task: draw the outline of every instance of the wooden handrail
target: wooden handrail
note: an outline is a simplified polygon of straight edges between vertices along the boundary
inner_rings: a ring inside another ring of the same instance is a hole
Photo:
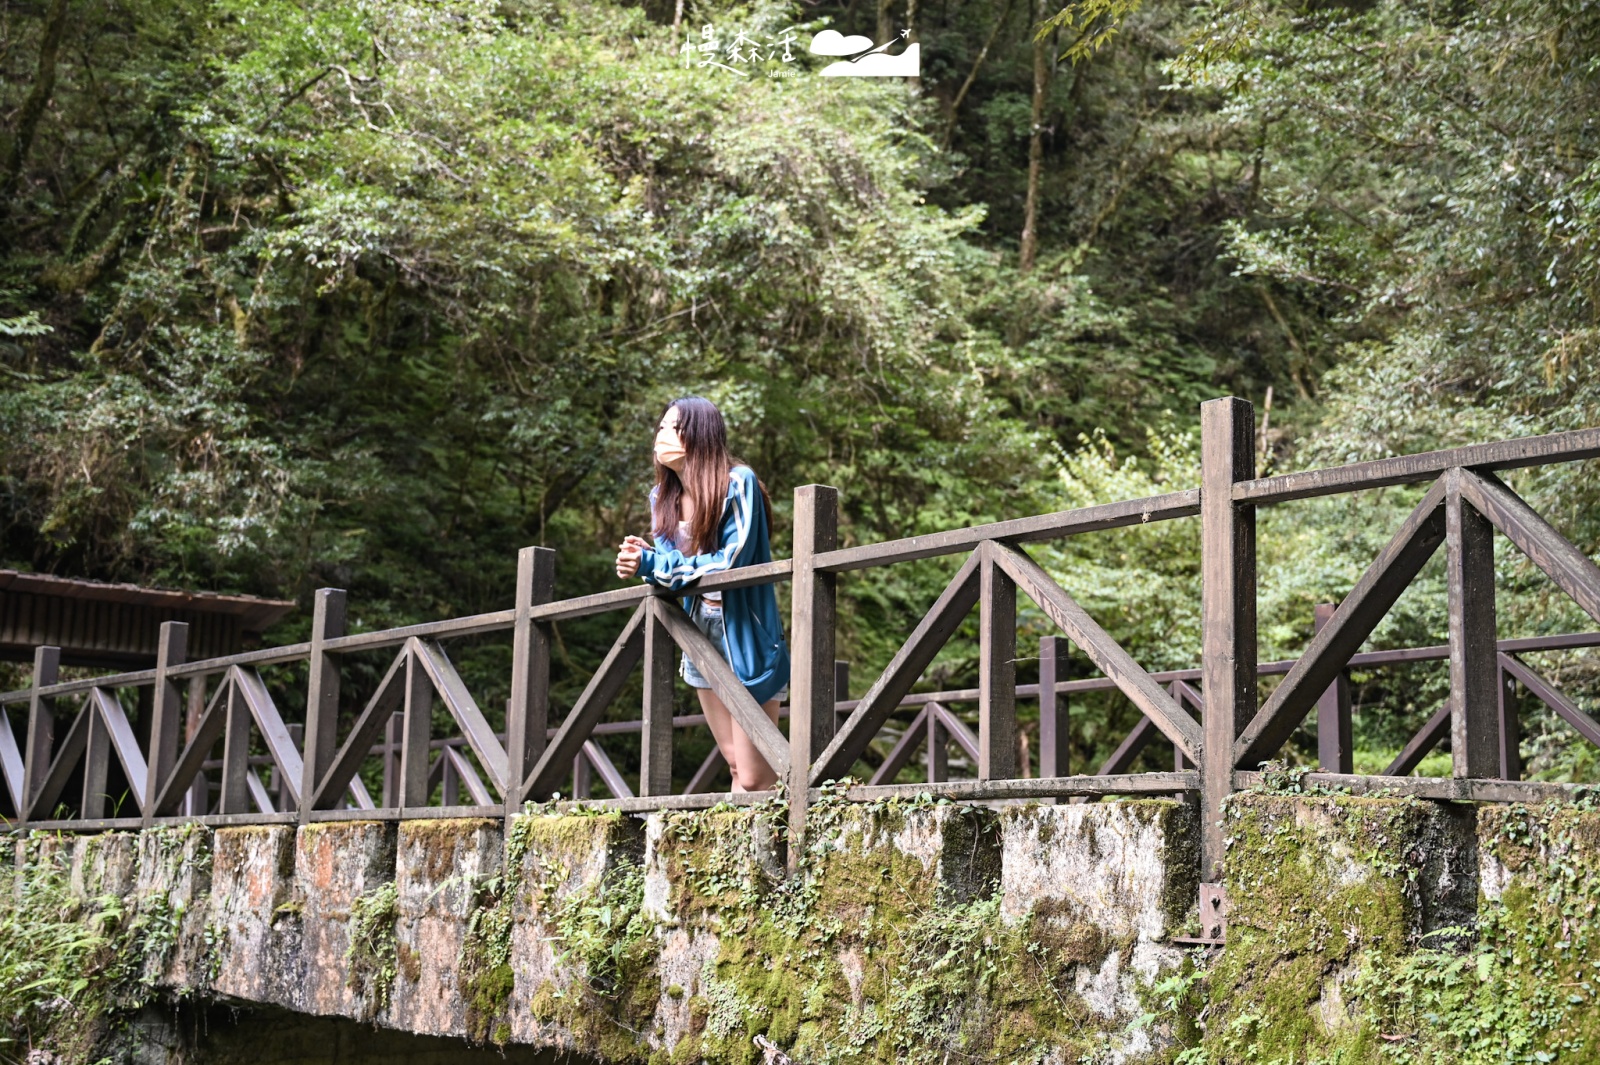
[[[703,715],[671,715],[673,645],[689,650],[787,781],[792,839],[798,841],[814,787],[851,771],[892,716],[907,708],[919,714],[868,786],[847,790],[856,799],[902,794],[891,779],[925,744],[932,777],[943,777],[944,744],[958,740],[980,779],[915,785],[955,799],[1200,791],[1202,825],[1213,825],[1221,801],[1322,702],[1322,716],[1348,721],[1348,699],[1332,688],[1348,670],[1423,661],[1451,662],[1451,697],[1395,763],[1409,770],[1448,733],[1459,737],[1451,753],[1460,783],[1410,785],[1415,794],[1487,799],[1551,791],[1518,783],[1516,705],[1508,693],[1518,683],[1589,740],[1600,742],[1600,726],[1518,657],[1522,653],[1600,646],[1600,631],[1496,641],[1489,539],[1502,534],[1600,622],[1600,569],[1491,472],[1600,456],[1600,429],[1586,429],[1267,477],[1254,477],[1254,410],[1242,400],[1224,399],[1202,405],[1202,482],[1199,488],[861,545],[838,545],[838,491],[809,485],[796,492],[796,556],[707,576],[696,593],[794,581],[793,684],[792,744],[742,694],[732,670],[675,608],[679,593],[642,584],[554,601],[554,552],[524,548],[512,608],[364,633],[346,632],[345,592],[320,589],[311,641],[186,662],[183,625],[167,623],[158,667],[60,683],[55,649],[39,648],[30,687],[0,694],[0,798],[32,826],[42,824],[85,759],[83,813],[98,813],[105,803],[90,793],[117,764],[139,791],[140,824],[169,819],[209,792],[200,774],[221,769],[221,813],[201,817],[215,823],[338,819],[347,796],[371,808],[358,771],[373,754],[384,756],[387,786],[383,816],[426,816],[433,788],[469,793],[477,809],[516,813],[525,798],[544,799],[578,766],[618,796],[629,783],[595,741],[601,735],[645,731],[639,794],[614,800],[629,811],[707,804],[714,796],[669,794],[672,730],[702,724]],[[1430,483],[1418,507],[1336,610],[1324,606],[1304,655],[1276,662],[1256,662],[1254,517],[1256,507],[1379,486]],[[1146,671],[1019,545],[1196,516],[1201,519],[1202,660],[1192,668]],[[835,574],[914,560],[968,555],[959,572],[859,700],[834,689]],[[1450,572],[1450,643],[1359,653],[1378,620],[1441,546]],[[550,624],[615,611],[630,618],[565,719],[553,724],[549,699]],[[1143,712],[1131,735],[1095,776],[1066,774],[1066,696],[1119,689]],[[511,632],[513,678],[504,731],[493,732],[439,641]],[[975,606],[980,612],[980,685],[972,689],[915,693],[926,667]],[[395,653],[383,680],[344,735],[337,732],[342,657],[376,650]],[[1016,595],[1032,598],[1062,633],[1041,646],[1043,684],[1015,684]],[[1017,701],[1045,697],[1051,775],[1014,781]],[[285,725],[258,670],[310,661],[306,724]],[[154,687],[150,737],[142,751],[112,691]],[[600,721],[641,661],[646,667],[644,720]],[[1172,772],[1127,775],[1141,748],[1164,732],[1183,759]],[[1068,640],[1107,675],[1064,680]],[[1201,845],[1206,874],[1217,875],[1223,840],[1208,827]],[[429,736],[434,703],[442,704],[459,735]],[[23,744],[3,707],[29,705]],[[972,731],[949,708],[976,702],[980,725]],[[1256,681],[1284,676],[1264,705],[1257,706]],[[1348,765],[1347,735],[1319,748]],[[57,730],[56,702],[77,696],[86,704],[60,707],[71,723]],[[221,675],[218,698],[202,707],[207,679]],[[709,758],[693,781],[703,788],[718,766]],[[189,685],[188,728],[180,728],[182,685]],[[252,729],[264,736],[266,755],[251,754]],[[270,765],[277,781],[269,790],[255,774]],[[296,808],[252,816],[276,803]]]

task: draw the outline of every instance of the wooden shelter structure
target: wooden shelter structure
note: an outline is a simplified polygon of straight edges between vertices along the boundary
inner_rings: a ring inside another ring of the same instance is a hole
[[[130,584],[100,582],[0,569],[0,660],[33,661],[36,646],[59,646],[61,664],[96,667],[150,667],[156,663],[160,625],[168,620],[187,623],[192,653],[202,657],[225,656],[258,646],[260,635],[297,606],[293,601],[189,591],[148,588]]]

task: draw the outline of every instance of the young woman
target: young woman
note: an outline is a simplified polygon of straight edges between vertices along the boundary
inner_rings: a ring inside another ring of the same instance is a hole
[[[694,395],[673,401],[660,421],[654,447],[656,483],[650,494],[653,543],[629,535],[619,549],[615,568],[620,579],[638,576],[651,584],[685,592],[683,606],[774,723],[789,678],[790,662],[774,590],[770,584],[699,594],[690,587],[702,577],[737,567],[770,561],[771,504],[755,472],[728,453],[724,418],[711,401]],[[687,655],[680,674],[695,689],[718,746],[732,773],[734,791],[759,791],[773,788],[777,776]]]

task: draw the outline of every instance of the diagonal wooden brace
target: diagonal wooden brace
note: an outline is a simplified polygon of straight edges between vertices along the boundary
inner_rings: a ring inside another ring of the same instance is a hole
[[[616,697],[633,668],[642,658],[647,601],[636,607],[618,638],[553,737],[549,740],[523,788],[523,793],[530,798],[538,799],[554,792],[606,709]]]
[[[1235,743],[1233,753],[1235,767],[1253,767],[1276,753],[1413,579],[1444,540],[1447,485],[1443,477],[1434,484],[1336,610]]]
[[[92,701],[86,698],[83,707],[75,717],[41,780],[38,792],[29,803],[26,820],[35,821],[44,819],[53,809],[78,761],[87,747],[89,727],[94,708]]]
[[[316,787],[309,804],[309,809],[325,809],[354,782],[361,763],[369,756],[370,750],[403,699],[409,651],[403,650],[394,659],[360,715],[345,742],[334,756],[328,770]]]
[[[993,547],[995,560],[1017,584],[1085,654],[1175,745],[1192,762],[1198,762],[1202,741],[1200,727],[1157,682],[1030,557],[1018,547],[996,543]]]
[[[789,745],[781,730],[770,720],[708,638],[675,603],[657,600],[654,604],[656,615],[674,641],[689,657],[699,672],[711,682],[712,688],[781,781],[786,777],[789,769]]]
[[[810,775],[811,786],[845,775],[867,748],[871,740],[978,601],[980,590],[980,552],[972,553],[844,723],[813,765]]]
[[[230,672],[239,693],[243,698],[273,760],[292,804],[298,807],[303,769],[302,756],[281,717],[260,674],[252,669],[234,667]]]
[[[924,745],[931,715],[931,709],[926,705],[911,721],[882,764],[868,781],[870,785],[893,784],[897,775],[909,762],[920,746]]]
[[[490,785],[503,797],[507,786],[508,762],[505,750],[443,649],[435,640],[418,640],[415,650],[418,662],[488,775]]]
[[[224,676],[199,719],[192,735],[177,759],[167,780],[161,782],[157,790],[153,815],[159,817],[176,812],[180,801],[209,757],[216,742],[222,736],[226,721],[227,706],[232,686],[232,669]]]
[[[115,754],[122,767],[137,808],[142,811],[147,791],[147,766],[135,734],[120,703],[112,692],[102,688],[94,688],[91,693],[90,698],[104,728],[111,752]]]
[[[1513,491],[1491,473],[1464,469],[1459,472],[1458,481],[1461,497],[1486,518],[1590,615],[1600,622],[1600,568]]]
[[[1498,659],[1500,666],[1591,743],[1600,745],[1600,723],[1581,709],[1544,677],[1515,656],[1499,653]]]

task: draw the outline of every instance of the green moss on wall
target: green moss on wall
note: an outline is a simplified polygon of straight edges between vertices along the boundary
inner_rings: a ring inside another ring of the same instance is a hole
[[[1472,806],[1405,799],[1240,795],[1228,805],[1227,886],[1232,907],[1226,948],[1203,975],[1204,1030],[1190,1033],[1184,1063],[1280,1063],[1286,1065],[1585,1063],[1600,1061],[1600,1014],[1593,1005],[1600,974],[1600,814],[1583,806]]]
[[[1101,1016],[1077,990],[1079,976],[1100,971],[1113,953],[1124,966],[1134,944],[1116,941],[1088,922],[1051,910],[1008,923],[1000,913],[997,821],[985,810],[924,802],[851,803],[826,797],[814,807],[799,876],[785,876],[781,851],[783,804],[663,814],[654,859],[669,891],[660,925],[639,939],[637,922],[605,934],[593,922],[605,894],[573,898],[569,915],[588,914],[566,946],[594,957],[606,941],[635,963],[631,993],[593,994],[593,989],[540,988],[530,1000],[534,1014],[568,1026],[581,1049],[615,1061],[758,1063],[763,1058],[752,1037],[763,1034],[800,1062],[1018,1062],[1099,1060],[1117,1049],[1127,1062],[1161,1059],[1148,1037],[1161,1044],[1172,1025],[1164,1018],[1129,1032],[1126,1016]],[[688,987],[651,971],[659,956],[681,951],[691,958],[711,945]],[[681,1012],[682,1032],[655,1026],[663,1001]],[[640,1043],[638,1032],[653,1037],[657,1049]]]
[[[759,1063],[758,1033],[803,1062],[1112,1062],[1187,1065],[1466,1065],[1600,1062],[1600,813],[1586,800],[1562,806],[1486,806],[1330,795],[1252,793],[1238,796],[1227,807],[1227,888],[1232,904],[1227,949],[1208,959],[1112,932],[1073,904],[1040,902],[1023,914],[1003,912],[997,890],[999,819],[987,810],[921,801],[853,804],[828,796],[817,804],[797,876],[785,871],[782,803],[661,815],[647,871],[638,821],[613,812],[533,813],[512,823],[501,873],[476,882],[458,970],[472,1039],[506,1044],[518,1010],[570,1032],[576,1049],[613,1062]],[[41,836],[22,841],[0,873],[0,1007],[34,1038],[69,1047],[155,993],[179,948],[194,982],[194,937],[213,930],[182,910],[191,880],[209,874],[205,829],[189,828],[76,845],[82,873],[74,883],[71,841]],[[430,963],[395,942],[396,885],[386,883],[351,906],[349,972],[371,1015],[384,1009],[395,974]],[[1193,855],[1193,814],[1179,803],[1118,803],[1121,814],[1160,822],[1169,865]],[[553,944],[558,978],[522,987],[511,950],[518,927]],[[127,894],[97,896],[88,870],[118,847],[139,857],[138,885]],[[1174,868],[1161,888],[1166,921],[1191,903],[1190,872]]]

